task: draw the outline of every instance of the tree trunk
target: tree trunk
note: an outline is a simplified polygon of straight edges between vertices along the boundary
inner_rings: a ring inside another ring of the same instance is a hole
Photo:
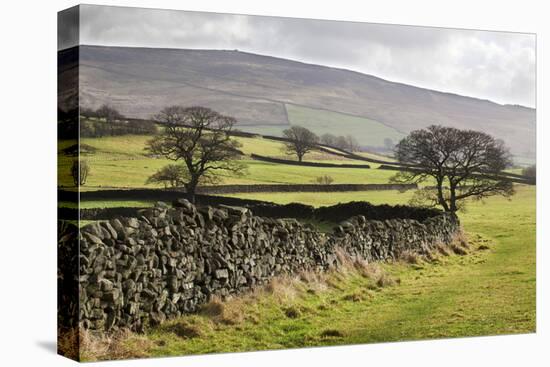
[[[457,211],[456,200],[456,185],[452,183],[450,185],[450,211],[453,212],[453,213]]]
[[[190,182],[185,185],[186,189],[189,199],[190,202],[194,204],[196,203],[196,188],[198,185],[198,179],[192,179]]]
[[[445,200],[443,193],[443,189],[442,184],[443,186],[443,181],[438,179],[437,182],[437,195],[439,204],[443,207],[446,212],[448,212],[451,210],[450,209],[446,201]]]

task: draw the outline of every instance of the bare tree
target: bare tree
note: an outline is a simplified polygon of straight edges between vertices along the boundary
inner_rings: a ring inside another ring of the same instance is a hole
[[[338,137],[334,135],[329,133],[325,133],[327,134],[323,134],[320,138],[321,143],[330,146],[336,146],[337,138]]]
[[[71,166],[71,174],[75,186],[83,186],[86,182],[91,170],[89,165],[87,161],[85,160],[74,159]]]
[[[445,211],[456,212],[460,207],[464,199],[471,198],[480,200],[493,195],[502,195],[508,197],[514,194],[514,189],[511,181],[497,174],[512,165],[511,157],[507,149],[502,142],[485,133],[471,130],[461,130],[454,128],[433,125],[425,129],[417,130],[412,132],[398,143],[395,150],[397,160],[401,163],[413,164],[418,167],[408,171],[402,171],[391,179],[395,182],[420,183],[432,179],[436,184],[432,191],[433,195],[429,197],[430,190],[424,190],[421,195],[415,195],[416,199],[424,197],[426,201],[431,200],[441,206]]]
[[[115,125],[116,121],[125,118],[120,112],[110,105],[105,104],[98,108],[95,112],[96,117],[105,119],[105,121],[110,129],[110,135],[114,135]]]
[[[163,125],[162,133],[147,142],[146,150],[154,154],[163,156],[171,160],[183,162],[187,170],[188,176],[184,185],[190,198],[194,203],[196,190],[199,183],[213,183],[219,179],[216,173],[225,172],[236,174],[242,174],[245,168],[243,164],[238,161],[240,143],[231,137],[230,133],[236,121],[234,118],[222,115],[208,108],[202,107],[190,107],[172,106],[163,109],[159,114],[154,117],[155,121]]]
[[[356,138],[351,135],[341,136],[337,136],[329,133],[325,133],[320,138],[320,142],[325,145],[351,151],[357,151],[359,148],[359,144]]]
[[[170,164],[163,167],[156,172],[147,179],[145,183],[148,184],[152,184],[163,183],[166,189],[168,185],[173,188],[183,185],[189,178],[188,172],[184,166],[179,164]]]
[[[334,146],[341,149],[346,150],[348,149],[348,143],[345,136],[338,136],[336,139],[335,144]]]
[[[104,118],[108,123],[124,118],[124,117],[120,112],[110,105],[104,104],[99,108],[95,111],[95,115],[99,118]]]
[[[299,162],[302,162],[303,157],[306,153],[311,151],[316,148],[319,139],[314,133],[307,129],[303,127],[299,126],[293,126],[283,131],[283,136],[290,140],[287,142],[285,142],[285,149],[287,154],[296,154]]]
[[[345,138],[346,145],[346,149],[347,149],[351,152],[358,151],[359,149],[359,144],[356,138],[351,135],[347,135]]]

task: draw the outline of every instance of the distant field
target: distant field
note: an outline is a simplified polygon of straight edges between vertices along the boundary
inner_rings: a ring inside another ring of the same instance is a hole
[[[384,138],[390,138],[395,143],[406,135],[398,131],[393,128],[376,121],[365,118],[352,116],[329,111],[315,109],[286,104],[286,107],[290,123],[294,125],[299,125],[307,128],[319,135],[326,133],[331,133],[337,135],[351,135],[357,139],[361,145],[384,147]]]
[[[224,196],[236,197],[244,199],[250,199],[274,202],[279,204],[298,203],[302,203],[315,206],[315,207],[326,206],[353,201],[367,201],[376,204],[391,204],[389,205],[405,204],[409,201],[414,191],[407,191],[403,193],[393,190],[381,190],[379,191],[340,192],[322,193],[307,193],[303,192],[287,193],[244,193],[225,195]]]
[[[82,158],[88,160],[91,170],[87,183],[80,189],[85,190],[92,190],[104,188],[159,188],[163,185],[144,185],[147,178],[157,170],[164,166],[174,162],[163,158],[156,158],[148,157],[144,149],[147,141],[152,137],[143,135],[129,135],[123,136],[96,138],[82,138],[81,143],[91,146],[97,149],[93,154],[83,154]],[[243,162],[248,168],[246,174],[239,177],[227,172],[220,172],[223,184],[285,184],[312,183],[315,178],[322,175],[329,175],[334,178],[334,183],[387,183],[389,179],[396,172],[372,169],[326,168],[291,166],[258,161],[244,158]],[[293,158],[285,155],[282,150],[283,143],[260,138],[237,138],[242,144],[241,150],[246,154],[255,153],[274,157]],[[365,164],[365,162],[347,159],[320,152],[312,152],[304,158],[309,161],[340,163]],[[74,187],[69,172],[73,158],[60,154],[59,161],[59,170],[61,185],[68,187]],[[61,141],[60,149],[67,147],[72,143]]]
[[[381,160],[391,162],[396,162],[398,161],[394,158],[389,156],[373,153],[367,152],[355,152],[355,154],[362,156],[366,158]]]
[[[80,155],[89,162],[91,169],[87,182],[80,190],[93,190],[111,188],[162,188],[164,185],[145,185],[147,178],[165,165],[175,163],[169,159],[150,157],[144,149],[151,136],[141,135],[128,135],[123,136],[81,139],[81,143],[96,148],[95,152]],[[388,183],[391,177],[395,175],[395,171],[377,169],[380,164],[370,163],[371,169],[335,168],[306,167],[293,165],[279,164],[253,160],[244,156],[241,161],[247,166],[247,172],[241,176],[236,176],[232,173],[220,171],[221,184],[302,184],[313,183],[317,177],[325,175],[331,176],[336,184],[381,184]],[[247,155],[254,153],[266,156],[295,160],[294,156],[288,156],[283,151],[284,143],[261,138],[239,138],[242,145],[240,149]],[[365,164],[364,161],[345,158],[319,151],[314,151],[305,156],[305,161],[339,164]],[[60,185],[66,188],[75,188],[69,173],[73,157],[59,153],[58,173]],[[376,159],[390,160],[390,158],[371,153],[360,153],[361,155]],[[58,145],[61,150],[75,143],[62,140]]]
[[[384,147],[384,138],[390,138],[395,143],[406,135],[392,128],[377,121],[362,117],[357,117],[340,113],[299,106],[291,104],[285,104],[290,125],[297,125],[305,127],[313,131],[318,135],[329,133],[337,135],[351,135],[355,137],[361,145],[367,146]],[[254,125],[241,125],[237,128],[243,131],[265,135],[282,136],[282,131],[290,126],[285,125],[261,124]]]
[[[249,160],[245,161],[247,165],[249,174],[240,179],[234,178],[233,181],[241,181],[236,183],[267,183],[285,183],[289,184],[306,183],[311,183],[317,177],[325,174],[330,176],[334,179],[334,183],[350,183],[354,184],[387,183],[396,172],[373,169],[333,168],[324,168],[287,165]]]
[[[259,124],[236,125],[236,129],[246,132],[264,135],[278,136],[282,136],[282,131],[290,126],[289,125],[275,124],[265,124],[257,123]]]
[[[251,138],[238,137],[234,138],[243,145],[239,148],[244,154],[249,155],[253,153],[265,156],[282,159],[297,161],[297,157],[295,155],[286,153],[286,145],[282,142],[259,137],[257,138]],[[339,164],[353,164],[362,165],[366,164],[365,161],[351,159],[318,150],[314,150],[305,154],[304,160],[310,162],[321,162]],[[367,157],[371,154],[379,159],[382,157],[371,153],[359,153]]]
[[[155,203],[155,201],[125,200],[93,200],[89,201],[80,201],[80,209],[110,208],[117,207],[145,208],[153,206]],[[77,208],[76,204],[72,202],[59,202],[58,205],[60,207],[73,208]]]
[[[514,156],[513,159],[514,163],[520,166],[525,167],[535,164],[536,164],[536,159],[527,157],[518,156]]]

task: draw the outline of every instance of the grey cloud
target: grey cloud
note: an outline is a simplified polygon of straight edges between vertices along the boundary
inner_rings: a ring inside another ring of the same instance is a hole
[[[81,44],[183,48],[236,49],[249,52],[350,69],[409,84],[507,103],[535,106],[535,36],[530,34],[468,30],[289,18],[222,14],[149,9],[82,5],[81,10]]]

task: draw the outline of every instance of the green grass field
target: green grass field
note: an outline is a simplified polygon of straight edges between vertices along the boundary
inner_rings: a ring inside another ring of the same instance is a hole
[[[227,320],[221,322],[218,316],[203,314],[186,316],[169,322],[142,335],[133,334],[120,340],[118,347],[125,351],[120,358],[245,351],[313,346],[396,341],[420,339],[525,333],[534,332],[536,321],[535,274],[535,186],[518,186],[516,195],[510,200],[500,197],[470,204],[466,213],[461,213],[460,217],[469,238],[470,252],[464,256],[440,257],[438,261],[415,264],[393,263],[381,267],[400,283],[385,287],[373,286],[372,280],[353,274],[332,276],[326,285],[316,288],[315,283],[303,283],[257,297],[239,298],[227,304]],[[347,198],[328,194],[290,198],[283,194],[272,196],[274,202],[300,201],[319,205],[334,204],[343,200],[363,198],[375,202],[405,203],[408,194],[367,192],[359,195],[349,193]],[[114,357],[110,355],[84,355],[88,359]]]
[[[89,201],[80,201],[80,208],[83,209],[109,208],[116,207],[128,207],[143,208],[152,207],[156,203],[155,201],[139,200],[93,200]],[[76,208],[77,206],[74,202],[59,202],[58,205],[60,207],[72,208]]]
[[[123,136],[96,138],[81,138],[81,143],[96,148],[96,152],[89,154],[82,154],[82,159],[86,159],[89,163],[91,170],[86,184],[80,188],[84,191],[111,188],[159,188],[163,185],[145,185],[147,178],[159,169],[166,165],[174,162],[166,159],[149,157],[144,149],[147,141],[152,137],[144,135],[127,135]],[[244,158],[242,162],[247,166],[247,172],[242,176],[236,176],[227,172],[218,172],[223,184],[287,184],[312,183],[316,177],[327,174],[333,177],[335,183],[387,183],[394,172],[376,169],[374,164],[372,169],[326,168],[291,166],[258,161]],[[242,138],[238,138],[242,145],[241,150],[246,154],[256,153],[267,156],[292,159],[283,153],[283,143],[260,138]],[[69,173],[72,161],[74,157],[59,154],[59,175],[60,185],[70,188],[75,188]],[[343,158],[320,152],[312,152],[306,155],[305,160],[315,162],[365,164],[365,162]],[[72,143],[62,141],[59,146],[61,150]]]
[[[374,190],[372,191],[357,191],[322,193],[298,192],[254,193],[243,193],[224,195],[233,197],[274,202],[280,204],[286,204],[295,202],[308,204],[317,207],[322,206],[326,206],[353,201],[367,201],[376,204],[391,204],[389,205],[405,204],[409,201],[414,191],[399,192],[392,190]]]
[[[368,158],[385,161],[392,162],[397,162],[397,160],[395,158],[388,156],[380,154],[373,153],[367,152],[357,152],[354,154],[357,154],[366,158]]]
[[[360,145],[378,147],[384,147],[384,138],[390,138],[395,143],[405,136],[405,134],[377,121],[362,117],[357,117],[336,112],[328,111],[289,104],[285,104],[289,121],[291,125],[297,125],[305,127],[320,135],[327,133],[347,135],[352,135],[359,141]],[[282,131],[290,126],[276,125],[255,124],[255,125],[238,126],[239,129],[243,131],[265,135],[282,136]]]
[[[285,104],[289,120],[292,125],[299,125],[314,131],[317,135],[321,135],[325,133],[348,135],[354,136],[358,141],[360,145],[383,147],[385,138],[390,138],[395,143],[406,135],[398,131],[393,128],[376,121],[361,117],[357,117],[333,112],[298,106],[290,104]]]

